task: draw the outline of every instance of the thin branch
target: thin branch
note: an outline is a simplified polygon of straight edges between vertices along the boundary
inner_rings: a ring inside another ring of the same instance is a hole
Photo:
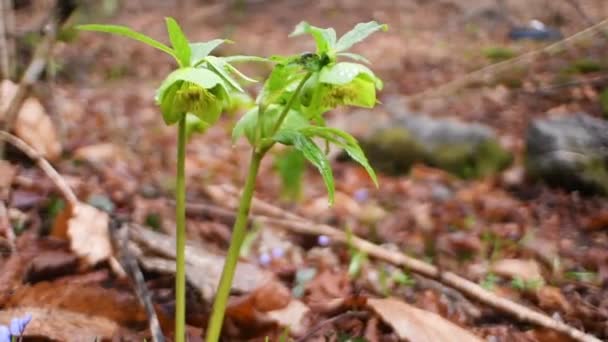
[[[544,53],[551,53],[557,51],[571,42],[586,38],[599,32],[604,32],[603,28],[608,25],[608,18],[594,25],[576,33],[564,39],[539,49],[531,51],[517,57],[487,66],[472,72],[454,80],[433,88],[425,90],[419,93],[406,96],[407,101],[415,101],[427,98],[434,98],[446,95],[464,87],[472,82],[480,79],[489,74],[493,75],[518,65],[530,63],[535,60]]]
[[[406,268],[410,271],[436,280],[461,292],[467,296],[500,311],[508,314],[520,320],[560,332],[567,335],[576,341],[587,342],[601,342],[598,338],[577,329],[563,322],[554,319],[541,312],[535,311],[523,305],[497,295],[485,289],[479,285],[452,272],[441,271],[435,266],[411,257],[397,251],[392,251],[356,236],[349,236],[343,231],[328,225],[313,223],[298,215],[286,211],[261,200],[254,199],[252,206],[252,214],[251,219],[261,223],[271,224],[300,234],[315,235],[328,235],[333,241],[351,245],[372,257]],[[220,196],[222,189],[224,198],[213,198],[221,203],[230,202],[235,195],[231,193],[234,189],[230,190],[225,187],[214,187],[210,193]],[[256,212],[272,213],[273,217],[255,215]]]
[[[157,342],[164,342],[165,340],[158,317],[154,308],[150,293],[146,285],[143,274],[135,258],[130,252],[128,247],[129,239],[129,229],[128,225],[123,225],[123,227],[111,236],[115,239],[115,244],[119,246],[119,252],[121,263],[133,281],[136,294],[146,311],[148,317],[149,327],[152,337],[152,341]]]
[[[53,166],[34,149],[25,142],[17,137],[5,131],[0,131],[0,141],[9,143],[24,153],[38,165],[47,176],[51,179],[63,196],[72,207],[79,203],[78,199],[70,187],[64,179],[53,167]]]

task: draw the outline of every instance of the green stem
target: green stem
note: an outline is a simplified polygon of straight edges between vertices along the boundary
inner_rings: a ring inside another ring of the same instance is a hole
[[[206,342],[217,342],[219,339],[226,307],[236,267],[239,257],[241,247],[246,236],[246,229],[248,220],[248,216],[252,200],[257,176],[260,164],[264,154],[253,151],[249,167],[247,178],[243,192],[241,196],[236,220],[233,229],[230,243],[218,289],[216,294],[211,317],[208,327],[206,337]]]
[[[295,100],[298,96],[304,85],[308,79],[312,76],[313,72],[308,72],[300,82],[295,91],[290,98],[287,104],[284,108],[280,115],[278,120],[273,128],[273,134],[276,133],[281,126],[287,115],[289,111],[293,105]]]
[[[186,308],[185,295],[186,287],[185,264],[185,174],[185,159],[186,137],[186,121],[185,116],[179,121],[178,130],[177,171],[176,188],[176,270],[175,288],[176,296],[175,319],[175,342],[185,342],[185,320]]]

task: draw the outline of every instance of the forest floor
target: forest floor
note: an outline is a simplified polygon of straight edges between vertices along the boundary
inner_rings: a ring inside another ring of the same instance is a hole
[[[533,118],[581,111],[602,117],[599,94],[608,84],[608,41],[599,36],[577,40],[554,52],[481,77],[451,91],[427,92],[495,62],[486,55],[489,48],[504,47],[518,55],[547,46],[548,42],[515,42],[507,39],[508,21],[525,24],[536,17],[548,25],[558,24],[566,37],[589,26],[565,1],[508,1],[507,18],[498,17],[491,1],[473,1],[465,6],[456,1],[267,0],[245,2],[241,9],[224,2],[187,1],[181,11],[166,1],[128,1],[110,18],[96,17],[85,19],[126,25],[165,41],[164,16],[175,16],[193,42],[221,37],[236,41],[221,48],[219,54],[269,55],[313,50],[311,39],[287,37],[299,20],[344,32],[356,23],[372,19],[388,24],[390,28],[354,49],[368,58],[386,85],[379,98],[383,104],[402,99],[405,112],[418,112],[440,117],[451,117],[492,126],[516,157],[512,166],[494,177],[464,181],[435,168],[418,165],[406,176],[380,175],[377,190],[358,166],[335,161],[336,204],[328,208],[324,183],[313,169],[306,170],[300,202],[282,200],[280,182],[271,157],[262,166],[255,197],[315,222],[343,229],[392,251],[400,251],[481,284],[488,290],[551,316],[604,340],[608,339],[608,199],[555,189],[523,176],[525,129]],[[57,44],[53,60],[57,77],[44,80],[34,89],[53,119],[63,146],[62,157],[52,163],[82,201],[110,209],[115,219],[147,226],[159,233],[174,235],[175,127],[165,127],[153,99],[154,89],[174,65],[162,53],[122,38],[82,32],[73,42]],[[438,315],[487,341],[570,341],[565,337],[519,320],[427,278],[333,241],[295,233],[272,223],[252,224],[251,242],[242,260],[255,266],[252,270],[271,274],[275,282],[233,297],[224,331],[225,341],[277,339],[288,321],[295,336],[312,335],[306,340],[355,341],[358,336],[370,341],[394,341],[401,335],[391,327],[403,323],[399,314],[382,315],[383,301],[368,305],[374,310],[361,308],[360,299],[392,297]],[[29,340],[78,340],[94,329],[107,339],[140,340],[149,336],[146,315],[129,280],[116,274],[116,267],[106,262],[92,266],[75,257],[65,237],[64,201],[44,173],[14,149],[0,171],[0,194],[7,194],[6,208],[17,235],[13,252],[7,237],[0,262],[0,324],[25,311],[34,312]],[[233,217],[228,188],[242,186],[250,151],[244,140],[232,145],[229,132],[238,116],[226,116],[204,135],[194,136],[187,147],[188,240],[221,256],[228,247]],[[173,335],[173,274],[144,267],[144,274],[165,334]],[[209,298],[191,283],[188,298],[188,329],[191,342],[199,340],[210,311]],[[595,19],[608,16],[608,5],[602,0],[588,0],[585,9]],[[596,60],[603,67],[586,73],[563,74],[580,60]],[[418,325],[422,332],[442,329],[441,321],[422,316]],[[17,21],[25,31],[37,25],[26,10],[17,13]],[[242,70],[261,79],[269,68],[249,65]],[[348,109],[331,113],[336,120],[348,118]],[[207,205],[217,210],[197,210],[196,205]],[[255,94],[259,84],[249,88]]]

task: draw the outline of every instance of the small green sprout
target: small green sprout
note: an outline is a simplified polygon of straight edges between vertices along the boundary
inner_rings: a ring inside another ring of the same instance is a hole
[[[190,43],[177,22],[171,18],[166,18],[166,25],[171,47],[125,26],[111,25],[82,25],[77,28],[81,30],[94,31],[114,34],[139,41],[166,53],[176,61],[178,68],[167,76],[156,91],[155,99],[160,108],[164,122],[168,125],[178,124],[178,141],[176,191],[176,292],[175,341],[183,342],[185,337],[185,293],[186,289],[185,266],[185,147],[187,138],[195,132],[205,132],[207,128],[216,123],[224,109],[231,104],[231,94],[244,91],[233,76],[253,82],[229,63],[235,61],[257,60],[257,57],[237,56],[231,60],[210,55],[215,48],[228,41],[220,39],[197,43]]]

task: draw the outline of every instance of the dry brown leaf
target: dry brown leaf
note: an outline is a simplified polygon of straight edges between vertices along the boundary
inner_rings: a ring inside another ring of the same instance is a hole
[[[484,341],[473,334],[453,323],[434,313],[419,309],[408,304],[400,300],[392,298],[385,299],[368,299],[367,303],[385,322],[393,328],[400,339],[415,342],[481,342]]]
[[[275,321],[280,325],[284,327],[289,327],[289,331],[295,335],[299,335],[305,332],[306,327],[304,319],[306,315],[310,310],[305,304],[300,301],[296,300],[292,300],[286,307],[278,310],[270,311],[266,313],[271,319]]]
[[[29,98],[24,101],[16,119],[14,128],[15,134],[31,146],[45,158],[49,160],[56,160],[61,154],[61,147],[56,130],[50,118],[41,103],[36,98]],[[17,91],[17,85],[5,79],[0,86],[2,95],[0,98],[0,113],[4,113],[8,107],[11,100]]]
[[[41,282],[31,286],[22,286],[15,290],[11,297],[6,303],[6,307],[33,307],[49,309],[59,308],[86,315],[104,317],[120,325],[128,326],[146,324],[146,313],[136,297],[127,292],[103,288],[98,284],[67,283],[60,280],[52,282]]]
[[[122,154],[122,150],[114,144],[110,143],[99,143],[99,144],[84,146],[77,149],[74,153],[75,159],[82,160],[86,161],[93,164],[106,163],[110,163],[117,160]]]
[[[0,324],[7,325],[13,317],[20,317],[26,314],[32,314],[32,319],[25,330],[24,336],[43,336],[51,340],[58,341],[90,341],[111,339],[119,330],[119,326],[114,322],[103,317],[86,315],[56,308],[52,309],[47,309],[35,307],[22,307],[18,308],[0,311]]]
[[[491,266],[491,270],[498,275],[513,278],[518,277],[525,281],[543,280],[540,267],[535,260],[509,259],[503,259],[497,261]]]
[[[67,234],[70,240],[70,248],[80,257],[90,264],[93,265],[105,260],[112,256],[112,247],[109,234],[109,223],[110,219],[108,214],[89,205],[81,203],[78,203],[72,210],[73,214],[67,224]]]

